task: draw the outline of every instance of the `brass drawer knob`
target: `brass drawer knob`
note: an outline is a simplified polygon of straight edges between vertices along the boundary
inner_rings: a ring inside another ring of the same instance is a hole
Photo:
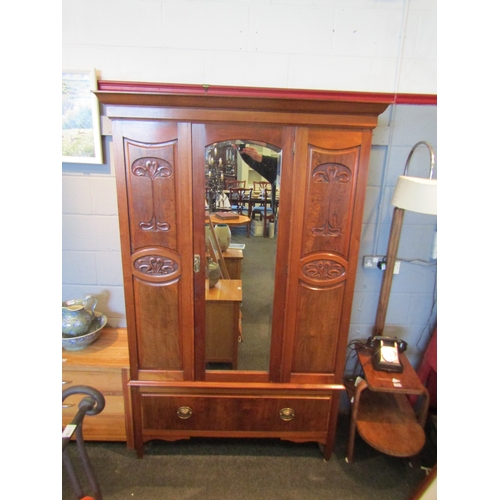
[[[182,406],[177,409],[177,416],[181,419],[188,419],[192,416],[193,412],[192,408],[191,408],[187,406]]]
[[[290,421],[294,418],[295,414],[293,409],[289,408],[284,408],[280,410],[280,418],[285,421]]]

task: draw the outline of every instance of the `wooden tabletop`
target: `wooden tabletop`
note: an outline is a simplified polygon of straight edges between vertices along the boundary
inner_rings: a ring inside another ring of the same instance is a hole
[[[77,351],[68,351],[63,348],[62,351],[63,369],[79,369],[83,367],[99,369],[100,367],[111,368],[129,368],[129,356],[127,332],[125,328],[117,328],[105,327],[97,340],[89,346],[84,349]]]
[[[228,226],[235,225],[242,225],[247,223],[250,222],[250,218],[246,216],[239,214],[237,219],[222,219],[218,217],[214,212],[210,217],[213,223],[217,224],[220,223],[230,225]]]
[[[215,302],[222,302],[226,301],[235,302],[242,302],[242,280],[227,280],[221,279],[214,287],[210,288],[208,286],[208,279],[206,282],[206,301]]]
[[[388,455],[400,457],[409,457],[417,455],[423,447],[426,439],[425,434],[404,394],[384,393],[366,390],[363,393],[356,424],[359,433],[364,440],[374,448]]]
[[[406,356],[404,352],[399,354],[400,361],[403,366],[403,373],[398,373],[374,370],[372,363],[372,351],[368,349],[362,349],[357,351],[358,358],[364,371],[366,381],[370,389],[374,391],[392,392],[396,393],[413,394],[422,394],[426,390]]]

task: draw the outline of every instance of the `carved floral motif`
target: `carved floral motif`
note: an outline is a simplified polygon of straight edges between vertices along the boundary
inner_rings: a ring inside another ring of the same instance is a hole
[[[150,276],[167,276],[175,273],[178,269],[178,263],[170,259],[161,256],[152,255],[137,259],[134,263],[134,268],[139,271]]]
[[[337,223],[335,214],[331,214],[331,203],[334,196],[334,183],[349,183],[353,177],[351,171],[347,166],[336,163],[326,163],[317,166],[313,172],[312,177],[315,182],[324,183],[328,183],[330,186],[328,197],[328,218],[321,226],[312,228],[312,233],[316,236],[328,236],[337,237],[341,235],[341,228],[337,227]]]
[[[341,164],[331,163],[323,164],[317,166],[314,170],[313,175],[313,179],[317,182],[324,182],[333,183],[337,182],[342,183],[348,183],[351,179],[351,172],[349,168]]]
[[[331,280],[343,275],[345,272],[345,267],[339,263],[328,260],[317,260],[315,261],[311,261],[304,265],[302,270],[304,275],[312,279],[321,280]]]
[[[149,177],[152,181],[158,177],[171,177],[173,173],[172,166],[166,161],[162,159],[156,158],[149,158],[146,157],[135,160],[132,166],[132,171],[134,175],[141,177]]]
[[[146,177],[150,179],[151,183],[153,214],[150,220],[146,222],[144,221],[139,223],[139,227],[145,231],[168,231],[171,225],[167,222],[162,222],[158,220],[155,211],[155,186],[154,181],[158,178],[170,178],[173,174],[173,169],[170,163],[160,158],[144,157],[134,161],[132,165],[132,173],[139,177]]]

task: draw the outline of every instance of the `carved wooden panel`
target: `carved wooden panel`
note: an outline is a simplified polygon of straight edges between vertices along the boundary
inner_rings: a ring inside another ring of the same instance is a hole
[[[167,249],[163,248],[146,248],[134,253],[131,257],[132,261],[132,273],[138,278],[144,281],[157,282],[166,282],[175,280],[182,274],[182,270],[180,258],[178,254]]]
[[[132,251],[146,245],[167,247],[173,250],[177,249],[176,200],[177,141],[173,140],[163,143],[149,144],[125,138],[124,143],[128,182],[128,195],[130,210],[130,230],[132,246]]]
[[[327,250],[347,258],[349,247],[353,198],[355,186],[355,167],[358,161],[359,148],[352,148],[347,150],[333,151],[310,145],[308,155],[308,168],[309,176],[305,204],[306,209],[303,239],[303,255],[316,251]]]

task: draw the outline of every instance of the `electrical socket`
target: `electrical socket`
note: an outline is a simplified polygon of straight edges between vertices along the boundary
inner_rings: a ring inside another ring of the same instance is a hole
[[[400,270],[401,261],[396,260],[394,267],[394,271],[393,274],[399,274]]]
[[[386,257],[379,255],[368,255],[363,257],[363,268],[368,269],[380,269],[378,266],[378,262],[385,261]],[[401,261],[397,260],[394,267],[394,274],[399,274]]]
[[[385,259],[385,256],[368,255],[363,257],[363,267],[366,269],[378,269],[377,264],[381,261]]]

